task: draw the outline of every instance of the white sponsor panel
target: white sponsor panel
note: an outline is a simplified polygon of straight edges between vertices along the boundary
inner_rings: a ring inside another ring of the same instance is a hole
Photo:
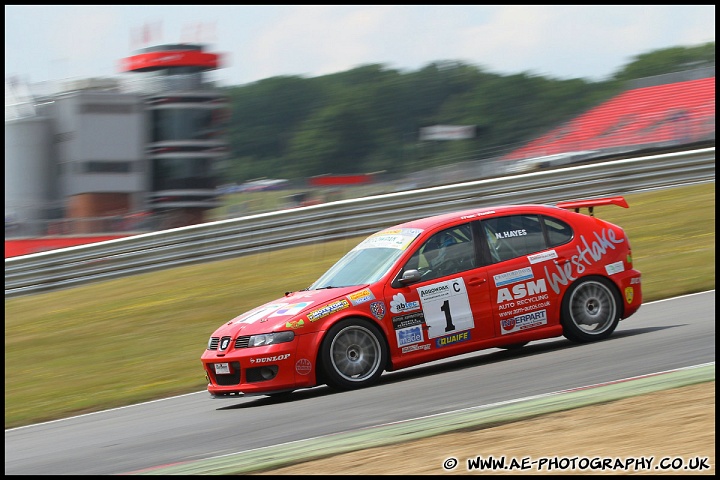
[[[428,330],[428,338],[430,339],[442,336],[452,332],[466,330],[474,328],[474,321],[464,280],[460,277],[443,282],[425,286],[418,289],[424,317]]]
[[[411,327],[400,329],[396,331],[396,339],[399,347],[407,346],[413,344],[422,343],[424,340],[423,330],[421,325],[416,325]]]
[[[533,272],[531,267],[526,267],[524,268],[496,275],[493,276],[496,286],[498,287],[514,283],[521,281],[528,280],[534,277]]]
[[[614,263],[606,265],[605,268],[608,275],[612,275],[623,272],[624,270],[624,263],[621,261],[619,261]]]
[[[420,303],[417,301],[413,301],[407,302],[402,292],[394,295],[390,303],[390,309],[392,313],[399,313],[415,311],[420,310]]]
[[[234,320],[235,323],[254,323],[259,320],[273,313],[279,309],[287,306],[287,303],[280,303],[276,304],[270,304],[259,307],[253,310]]]
[[[558,256],[555,250],[548,250],[550,251],[541,252],[536,254],[530,255],[527,257],[531,264],[534,264],[553,259],[557,258]]]
[[[313,303],[311,300],[306,302],[302,302],[291,304],[279,309],[270,315],[268,317],[286,316],[295,315]]]
[[[508,319],[501,320],[501,332],[503,335],[519,331],[537,327],[547,324],[547,319],[546,310],[539,310],[537,311],[521,315]]]

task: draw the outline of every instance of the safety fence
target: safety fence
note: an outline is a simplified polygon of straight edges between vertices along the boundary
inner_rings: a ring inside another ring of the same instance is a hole
[[[626,159],[489,179],[333,202],[230,219],[11,258],[5,260],[5,297],[35,293],[184,265],[233,258],[243,255],[369,234],[386,227],[416,218],[465,209],[504,204],[543,203],[549,204],[572,199],[622,195],[646,190],[715,181],[715,147],[682,152]]]

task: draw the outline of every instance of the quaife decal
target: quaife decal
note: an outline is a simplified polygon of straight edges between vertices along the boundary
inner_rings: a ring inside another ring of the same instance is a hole
[[[394,294],[392,301],[390,303],[390,311],[393,313],[400,313],[414,311],[420,309],[420,304],[418,301],[414,301],[408,302],[402,293]]]
[[[463,342],[470,340],[470,331],[464,331],[444,336],[436,339],[436,345],[438,348],[447,346]]]
[[[314,322],[321,318],[325,317],[333,313],[346,308],[350,307],[350,303],[345,299],[342,299],[335,302],[329,304],[319,309],[309,312],[307,316],[310,322]]]
[[[262,357],[254,359],[252,358],[250,359],[250,363],[267,363],[285,360],[289,358],[291,354],[281,354],[283,355],[279,355],[270,357]]]
[[[493,276],[496,286],[498,287],[514,283],[525,280],[528,280],[534,277],[533,272],[531,267],[526,267],[524,268],[496,275]]]
[[[396,337],[399,348],[400,347],[418,343],[422,343],[424,341],[424,337],[422,329],[420,326],[408,327],[410,328],[401,329],[396,331]]]
[[[534,312],[507,319],[501,320],[501,332],[503,335],[540,326],[547,324],[547,319],[546,310],[539,310]]]
[[[423,313],[428,330],[428,338],[432,339],[448,333],[463,330],[468,330],[474,327],[474,322],[466,288],[463,280],[461,277],[418,288],[417,290],[421,300]]]

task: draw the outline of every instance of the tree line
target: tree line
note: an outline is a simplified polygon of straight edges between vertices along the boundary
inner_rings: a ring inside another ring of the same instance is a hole
[[[347,71],[318,77],[277,76],[240,86],[226,87],[231,112],[227,128],[230,154],[220,172],[223,182],[241,182],[264,177],[296,180],[324,174],[354,174],[384,172],[389,175],[404,175],[418,170],[453,163],[496,157],[515,149],[562,123],[620,93],[631,80],[715,65],[715,43],[711,42],[697,46],[662,49],[637,56],[605,80],[594,82],[582,78],[556,79],[527,72],[502,76],[459,61],[437,61],[415,71],[404,72],[379,64],[364,65]],[[467,139],[448,141],[420,141],[419,129],[435,125],[475,126],[475,137]]]

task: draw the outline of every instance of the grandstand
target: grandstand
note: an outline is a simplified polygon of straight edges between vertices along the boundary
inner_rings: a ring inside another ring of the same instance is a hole
[[[527,170],[583,161],[593,158],[603,157],[650,149],[662,149],[711,141],[714,145],[715,133],[715,79],[713,66],[710,76],[659,83],[657,78],[645,80],[646,85],[638,85],[557,127],[547,133],[504,156],[504,160],[514,161],[519,167],[513,170]]]

